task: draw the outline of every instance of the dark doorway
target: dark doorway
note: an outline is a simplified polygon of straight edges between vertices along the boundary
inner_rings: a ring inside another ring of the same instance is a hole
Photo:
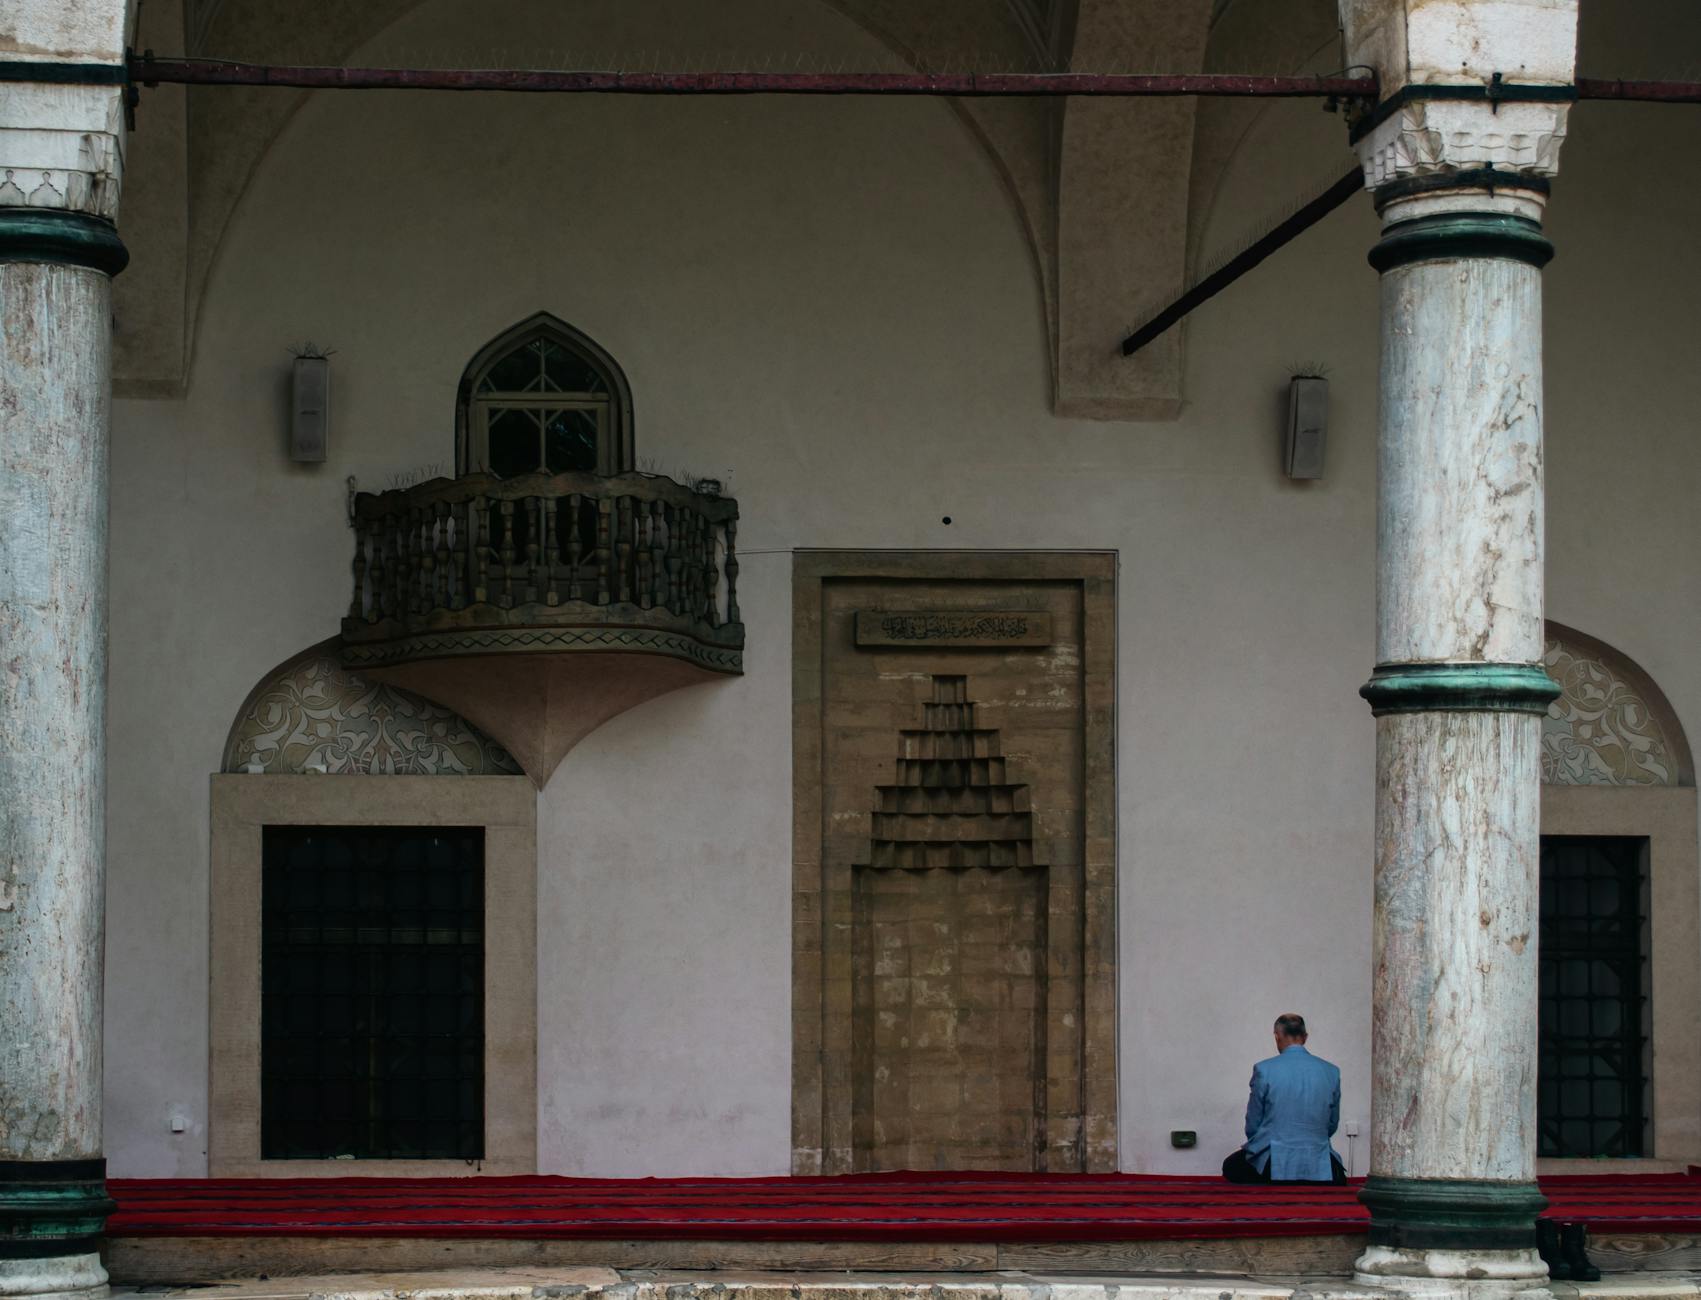
[[[1648,1070],[1647,942],[1647,839],[1635,837],[1543,836],[1541,843],[1540,910],[1540,1035],[1538,1089],[1539,1155],[1546,1157],[1640,1157],[1646,1153]]]
[[[484,830],[480,827],[266,826],[262,838],[261,1158],[479,1159],[483,1156]]]

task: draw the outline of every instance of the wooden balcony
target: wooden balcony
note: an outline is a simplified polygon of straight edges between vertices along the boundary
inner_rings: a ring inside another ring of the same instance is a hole
[[[744,635],[737,602],[736,501],[652,475],[537,474],[506,479],[480,474],[354,497],[353,595],[342,627],[343,661],[366,675],[399,684],[455,709],[506,745],[540,787],[570,747],[606,719],[668,690],[741,672]]]

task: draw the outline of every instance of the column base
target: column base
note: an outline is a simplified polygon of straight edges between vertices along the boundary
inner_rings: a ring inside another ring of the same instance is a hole
[[[108,1278],[98,1252],[99,1237],[107,1217],[115,1207],[105,1191],[105,1159],[97,1157],[71,1160],[0,1161],[0,1300],[16,1297],[75,1297],[95,1300],[106,1295]]]
[[[1545,1300],[1549,1271],[1536,1246],[1535,1221],[1547,1203],[1534,1183],[1457,1179],[1411,1179],[1371,1175],[1358,1196],[1370,1212],[1369,1246],[1355,1263],[1355,1278],[1360,1284],[1390,1287],[1409,1295],[1484,1300],[1505,1300],[1513,1296]]]
[[[28,1297],[32,1300],[102,1300],[109,1295],[108,1275],[96,1250],[82,1253],[24,1258],[0,1258],[0,1297]]]
[[[1463,1300],[1550,1300],[1548,1267],[1535,1249],[1521,1250],[1471,1249],[1423,1249],[1370,1245],[1355,1263],[1354,1280],[1356,1285],[1377,1287],[1416,1297]]]

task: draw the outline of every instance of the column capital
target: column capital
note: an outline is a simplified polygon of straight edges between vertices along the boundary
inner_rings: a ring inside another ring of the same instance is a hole
[[[125,148],[124,89],[120,84],[65,84],[37,81],[0,81],[0,207],[57,209],[84,213],[110,221],[117,219]]]
[[[1376,192],[1402,182],[1430,179],[1443,183],[1450,177],[1460,177],[1462,187],[1493,189],[1495,180],[1508,189],[1529,188],[1545,193],[1547,179],[1558,173],[1559,153],[1567,131],[1568,99],[1490,99],[1486,87],[1408,87],[1355,131],[1355,146],[1364,170],[1366,187]],[[1477,93],[1468,98],[1443,93],[1473,90]]]
[[[1376,191],[1382,208],[1386,187],[1428,181],[1443,190],[1449,177],[1461,177],[1454,193],[1425,207],[1429,211],[1479,209],[1488,191],[1534,189],[1537,196],[1519,214],[1538,219],[1545,180],[1556,173],[1573,89],[1579,0],[1457,0],[1442,5],[1426,0],[1339,0],[1347,63],[1375,70],[1384,99],[1352,132],[1369,190]],[[1418,214],[1408,211],[1383,216],[1399,221]]]
[[[125,50],[133,26],[135,0],[11,0],[8,11],[7,56],[0,64],[0,207],[62,209],[114,221],[117,217],[125,142]]]

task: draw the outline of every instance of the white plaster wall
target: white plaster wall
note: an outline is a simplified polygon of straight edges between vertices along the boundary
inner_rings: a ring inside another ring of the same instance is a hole
[[[1307,1014],[1316,1051],[1343,1065],[1346,1118],[1367,1118],[1373,725],[1355,690],[1372,667],[1376,283],[1362,256],[1376,236],[1368,201],[1335,215],[1189,322],[1188,411],[1175,425],[1091,424],[1049,416],[1044,333],[1031,255],[990,163],[944,104],[911,101],[671,100],[368,94],[313,97],[269,154],[235,218],[208,291],[186,400],[120,403],[115,411],[106,1145],[114,1176],[204,1172],[207,778],[244,693],[276,662],[335,631],[349,578],[342,484],[451,461],[454,388],[467,358],[500,329],[541,308],[573,321],[620,358],[635,391],[639,456],[666,471],[722,476],[740,501],[747,675],[656,700],[609,723],[570,754],[540,797],[539,1043],[541,1168],[583,1174],[783,1172],[789,1155],[790,554],[792,547],[1109,548],[1120,552],[1119,744],[1122,1164],[1133,1171],[1209,1171],[1238,1140],[1246,1078],[1278,1011]],[[1681,388],[1663,380],[1695,331],[1688,310],[1701,267],[1653,260],[1675,248],[1680,213],[1567,180],[1555,202],[1555,303],[1554,397],[1554,616],[1624,646],[1656,674],[1693,726],[1698,694],[1693,574],[1697,456]],[[371,51],[572,46],[577,17],[614,47],[654,48],[657,29],[711,49],[829,48],[870,67],[885,56],[823,7],[782,0],[703,6],[684,0],[504,0],[475,6],[431,0]],[[1277,105],[1255,125],[1218,193],[1205,248],[1266,224],[1289,198],[1350,165],[1339,122],[1308,105]],[[298,468],[283,457],[287,347],[309,338],[336,349],[330,461]],[[1328,478],[1295,486],[1278,472],[1286,375],[1310,360],[1328,364],[1334,397]],[[1653,571],[1615,544],[1566,540],[1567,513],[1604,497],[1607,522],[1652,548]],[[1621,168],[1616,127],[1590,135],[1580,109],[1566,171]],[[1638,228],[1635,271],[1654,277],[1626,294],[1607,243]],[[1582,365],[1609,298],[1612,362]],[[1196,1152],[1169,1149],[1174,1128],[1199,1130]]]
[[[1271,1054],[1270,1022],[1285,1009],[1307,1016],[1312,1050],[1343,1066],[1343,1118],[1368,1126],[1369,975],[1374,757],[1374,724],[1356,692],[1374,658],[1376,277],[1363,260],[1377,225],[1366,201],[1337,213],[1188,321],[1188,409],[1176,429],[1125,428],[1125,455],[1157,435],[1177,438],[1167,465],[1128,465],[1140,508],[1123,514],[1119,740],[1121,913],[1122,1145],[1127,1170],[1210,1173],[1240,1140],[1251,1061]],[[1205,258],[1269,227],[1292,197],[1318,191],[1352,164],[1336,120],[1307,105],[1276,105],[1252,126],[1218,188],[1201,244]],[[1279,471],[1287,376],[1315,363],[1328,367],[1332,404],[1326,479],[1292,484]],[[1171,1129],[1197,1129],[1200,1146],[1190,1153],[1168,1147]],[[1361,1136],[1354,1155],[1362,1173],[1368,1147]]]
[[[1647,181],[1675,157],[1691,156],[1701,143],[1701,114],[1659,113],[1658,106],[1597,104],[1572,109],[1570,131],[1546,224],[1559,252],[1545,274],[1547,315],[1548,615],[1608,642],[1640,663],[1665,690],[1693,745],[1701,744],[1701,555],[1701,411],[1695,399],[1693,361],[1701,335],[1695,316],[1701,261],[1688,213],[1698,197],[1694,178],[1685,176],[1662,196]],[[1701,34],[1701,13],[1683,0],[1654,0],[1628,7],[1584,0],[1579,76],[1679,77]]]

